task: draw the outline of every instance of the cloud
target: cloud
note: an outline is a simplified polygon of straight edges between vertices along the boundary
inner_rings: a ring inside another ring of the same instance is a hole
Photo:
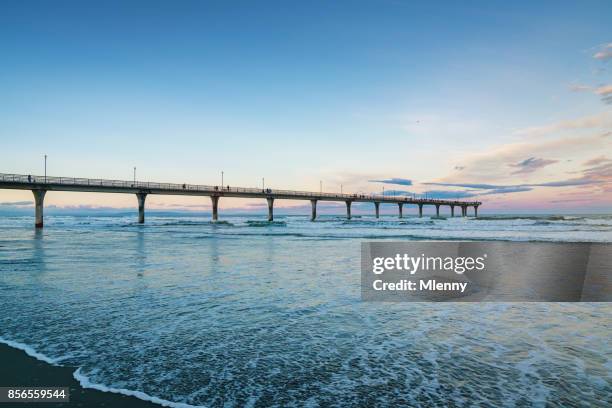
[[[612,161],[607,161],[593,167],[588,168],[584,171],[585,177],[594,180],[599,180],[603,182],[612,182]]]
[[[583,163],[586,166],[593,166],[598,165],[603,163],[612,162],[612,159],[609,159],[602,155],[589,160]]]
[[[412,180],[403,178],[390,178],[388,179],[368,180],[370,182],[382,183],[387,184],[391,184],[409,186],[413,185]]]
[[[479,195],[473,192],[458,190],[459,191],[439,190],[431,190],[423,193],[429,198],[438,199],[458,199],[474,197]]]
[[[511,167],[519,168],[511,174],[522,174],[531,173],[539,169],[558,162],[558,160],[554,160],[531,157],[527,159],[519,162],[515,164],[510,164]]]
[[[590,91],[593,89],[592,87],[587,85],[576,84],[570,86],[570,90],[574,92],[579,92]]]
[[[440,191],[428,192],[438,194],[433,198],[462,198],[491,195],[503,194],[532,191],[536,187],[562,187],[592,185],[596,184],[609,182],[612,178],[608,173],[612,173],[612,163],[609,168],[603,169],[597,169],[597,171],[580,178],[550,182],[509,185],[501,185],[477,183],[436,183],[438,182],[423,183],[429,185],[435,185],[449,187],[458,187],[469,188],[470,190],[460,192],[452,191],[444,192]],[[603,170],[603,176],[599,171]]]
[[[566,172],[582,161],[609,150],[612,148],[612,139],[607,133],[550,139],[538,139],[517,143],[513,143],[495,146],[491,149],[476,153],[469,154],[463,157],[465,164],[465,169],[460,172],[454,171],[443,178],[430,181],[456,183],[482,183],[492,185],[516,185],[518,180],[522,184],[549,180],[533,180],[527,179],[516,180],[517,175],[511,175],[510,166],[522,162],[527,158],[540,158],[553,155],[559,161],[556,165],[559,172]],[[522,173],[521,177],[532,177],[535,173]],[[571,158],[578,163],[574,165],[564,159]],[[580,168],[574,168],[580,172]]]
[[[33,205],[33,202],[31,201],[15,201],[13,202],[0,202],[0,206],[29,206]]]
[[[503,190],[506,192],[512,192],[508,190],[519,188],[548,187],[563,187],[584,185],[597,183],[599,181],[584,177],[558,181],[538,183],[529,183],[510,185],[499,185],[475,183],[454,183],[432,182],[422,183],[428,185],[432,185],[452,187],[458,187],[487,190]],[[522,191],[529,191],[527,190],[519,190]]]
[[[598,87],[594,92],[599,95],[606,96],[612,94],[612,85],[603,85],[605,86]]]
[[[494,189],[478,194],[479,195],[485,195],[504,194],[509,193],[524,192],[533,190],[533,188],[532,187],[524,186],[509,186],[501,188],[495,189]]]
[[[602,101],[607,104],[612,104],[612,85],[605,85],[595,89],[594,91],[597,95],[601,96]]]
[[[612,58],[612,43],[608,43],[599,47],[600,48],[598,52],[596,52],[593,56],[594,59],[601,60],[606,60]]]
[[[384,193],[385,196],[412,196],[414,193],[410,191],[404,190],[385,190]]]
[[[519,130],[514,133],[518,135],[530,137],[543,136],[553,133],[562,132],[570,130],[599,129],[609,129],[612,125],[612,112],[608,111],[605,111],[598,114],[567,120],[557,122],[542,126],[531,127]]]

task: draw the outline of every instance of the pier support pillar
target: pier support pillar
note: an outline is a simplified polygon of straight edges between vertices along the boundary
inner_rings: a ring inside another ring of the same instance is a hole
[[[422,217],[423,215],[423,204],[419,204],[418,207],[419,205],[419,217]]]
[[[436,209],[436,217],[440,217],[440,205],[438,204],[435,205]]]
[[[474,215],[476,219],[478,216],[478,205],[475,205],[474,208]]]
[[[374,202],[375,206],[375,214],[376,218],[379,218],[379,211],[380,203],[378,202]]]
[[[217,221],[218,219],[218,208],[219,196],[211,196],[212,206],[212,219],[213,221]]]
[[[273,206],[274,198],[270,197],[267,198],[268,208],[268,220],[269,222],[273,221]]]
[[[347,219],[351,220],[351,201],[346,201],[347,217]]]
[[[138,223],[143,224],[145,220],[145,202],[147,195],[146,193],[138,193],[136,194],[138,201]]]
[[[454,210],[455,206],[454,205],[450,205],[451,211],[451,217],[454,217]]]
[[[43,218],[44,198],[47,190],[31,190],[34,196],[35,202],[35,228],[43,228]]]
[[[316,210],[317,200],[311,200],[311,221],[315,221],[316,217]]]
[[[399,217],[400,219],[403,218],[403,203],[398,203],[399,211]]]
[[[462,208],[462,217],[467,217],[467,207],[465,206],[460,207]]]

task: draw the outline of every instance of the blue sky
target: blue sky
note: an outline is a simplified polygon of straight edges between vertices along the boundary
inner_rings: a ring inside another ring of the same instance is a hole
[[[0,18],[0,141],[0,173],[41,173],[43,154],[49,154],[49,174],[128,179],[137,165],[139,179],[210,184],[220,182],[221,169],[230,185],[255,186],[265,177],[270,187],[318,190],[321,179],[327,191],[378,191],[382,189],[455,196],[482,195],[497,210],[550,208],[567,211],[588,205],[595,212],[611,207],[610,138],[603,135],[612,129],[610,96],[612,27],[610,2],[443,2],[427,4],[399,1],[316,2],[88,2],[4,1]],[[97,204],[97,196],[62,194],[47,199],[58,205]],[[0,191],[0,201],[31,199],[26,193]],[[105,197],[106,206],[129,205],[134,197]],[[574,185],[553,187],[547,184],[567,181],[578,180]],[[380,182],[394,179],[411,180],[409,185]],[[159,205],[184,199],[159,198]],[[475,188],[476,183],[499,188]]]

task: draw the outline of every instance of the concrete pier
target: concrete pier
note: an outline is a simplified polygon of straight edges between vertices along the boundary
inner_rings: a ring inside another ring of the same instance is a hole
[[[136,194],[138,201],[138,223],[144,223],[145,219],[145,202],[147,195],[146,193],[138,193]]]
[[[317,200],[311,200],[311,221],[315,221],[317,213],[316,212]]]
[[[43,204],[46,191],[86,192],[91,193],[115,193],[134,194],[138,197],[139,222],[143,224],[146,196],[151,194],[160,195],[168,195],[210,197],[212,202],[212,221],[218,221],[218,202],[220,197],[243,198],[265,198],[268,202],[268,218],[273,221],[273,203],[275,199],[298,200],[307,200],[311,202],[312,208],[311,219],[316,220],[316,206],[318,202],[345,202],[347,209],[347,218],[351,220],[351,206],[352,202],[365,203],[375,203],[376,217],[380,217],[380,204],[385,203],[398,204],[399,218],[403,217],[403,204],[418,205],[419,218],[423,216],[423,206],[436,206],[436,213],[439,217],[439,207],[449,205],[453,216],[455,207],[461,207],[463,216],[467,216],[468,207],[474,207],[474,215],[478,216],[478,207],[483,203],[474,201],[445,200],[404,196],[388,196],[377,194],[356,194],[286,190],[264,188],[217,186],[180,183],[165,183],[122,180],[93,179],[73,177],[61,177],[0,173],[0,189],[31,190],[35,196],[36,227],[43,227]]]
[[[218,219],[218,208],[219,196],[211,196],[212,206],[212,219],[213,221],[217,221]]]
[[[270,197],[267,198],[268,208],[268,220],[269,222],[273,221],[273,208],[274,198]]]
[[[35,228],[43,228],[43,218],[44,198],[47,190],[32,190],[34,196],[35,202]]]
[[[454,211],[455,207],[454,205],[450,205],[451,211],[451,217],[454,217]]]

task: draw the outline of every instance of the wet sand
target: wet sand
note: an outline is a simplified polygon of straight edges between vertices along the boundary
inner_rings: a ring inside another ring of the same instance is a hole
[[[16,407],[83,407],[112,407],[159,408],[159,405],[124,395],[84,388],[74,379],[73,374],[76,368],[54,366],[29,356],[25,352],[10,347],[4,344],[0,344],[0,386],[45,386],[70,387],[70,403],[15,403]],[[2,407],[11,405],[6,403],[0,403]]]

